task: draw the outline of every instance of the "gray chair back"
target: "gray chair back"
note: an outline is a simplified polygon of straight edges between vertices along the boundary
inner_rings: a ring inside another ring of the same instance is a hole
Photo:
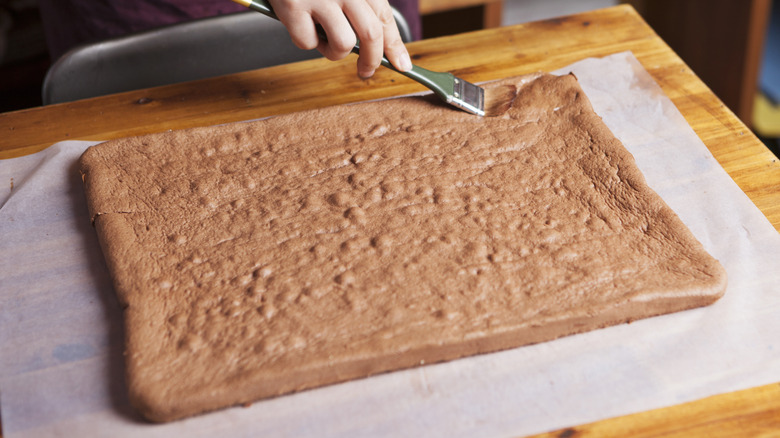
[[[316,50],[304,51],[293,44],[285,27],[277,21],[253,11],[246,11],[176,24],[77,47],[65,54],[51,66],[44,79],[42,95],[44,105],[72,101],[97,96],[206,78],[310,59],[322,56]],[[411,40],[411,33],[407,23],[401,14],[394,10],[395,17],[405,43]]]

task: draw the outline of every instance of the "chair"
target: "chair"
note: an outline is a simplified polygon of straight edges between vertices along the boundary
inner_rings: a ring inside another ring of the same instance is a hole
[[[42,89],[43,105],[72,101],[97,96],[206,78],[310,59],[321,56],[316,50],[304,51],[293,44],[285,27],[277,21],[252,11],[247,11],[186,22],[119,37],[74,48],[54,63],[47,72]],[[393,12],[404,42],[411,41],[411,32],[407,22],[397,10]]]

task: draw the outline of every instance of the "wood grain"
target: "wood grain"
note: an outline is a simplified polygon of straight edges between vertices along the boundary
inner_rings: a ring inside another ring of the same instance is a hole
[[[601,421],[584,425],[566,428],[534,436],[533,438],[584,438],[621,437],[644,438],[658,437],[673,438],[707,437],[711,438],[724,437],[780,437],[780,384],[772,384],[751,389],[707,398],[694,402]]]
[[[553,70],[587,57],[598,57],[630,49],[678,108],[721,165],[778,230],[780,226],[780,164],[777,159],[648,26],[630,6],[623,5],[567,17],[416,42],[408,45],[416,63],[426,68],[451,71],[469,81],[486,81],[543,70]],[[220,78],[125,93],[47,107],[0,114],[0,158],[9,158],[39,151],[56,142],[70,139],[103,140],[131,135],[251,119],[317,107],[393,96],[424,90],[420,85],[387,70],[380,70],[374,78],[364,82],[356,77],[353,57],[336,63],[322,59],[236,74]],[[712,431],[718,436],[742,436],[743,425],[754,421],[773,427],[772,418],[778,418],[780,391],[777,384],[718,396],[687,404],[553,432],[551,436],[699,436]]]

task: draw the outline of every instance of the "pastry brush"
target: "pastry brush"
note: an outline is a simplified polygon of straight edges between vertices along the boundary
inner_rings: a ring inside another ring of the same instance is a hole
[[[511,85],[498,86],[486,89],[454,76],[452,73],[431,71],[415,65],[408,71],[403,72],[396,69],[384,55],[381,64],[416,81],[430,89],[445,102],[467,112],[481,116],[495,116],[503,114],[511,105],[516,95],[516,88]],[[266,0],[232,0],[235,2],[277,20],[278,19],[271,6]],[[318,35],[321,39],[326,40],[325,31],[317,24]],[[359,55],[359,41],[351,51]]]

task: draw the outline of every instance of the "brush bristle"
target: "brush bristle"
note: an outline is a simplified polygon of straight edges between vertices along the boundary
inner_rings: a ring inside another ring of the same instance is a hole
[[[484,111],[486,117],[494,117],[503,115],[512,105],[517,95],[517,88],[513,85],[500,85],[498,86],[490,87],[484,89]]]

